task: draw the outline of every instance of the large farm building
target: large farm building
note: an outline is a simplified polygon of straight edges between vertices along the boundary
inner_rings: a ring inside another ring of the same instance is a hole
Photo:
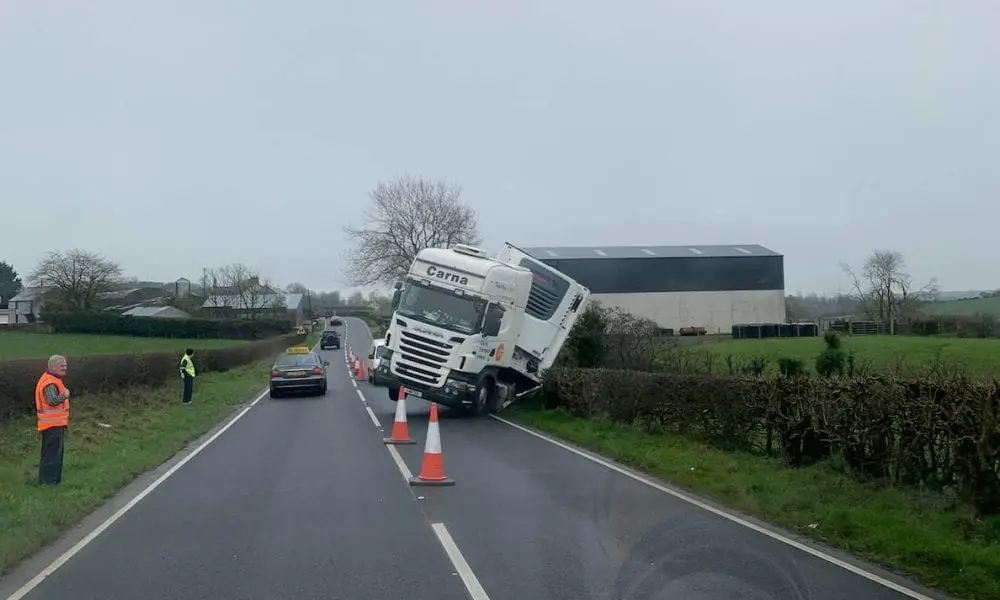
[[[760,245],[707,246],[532,247],[522,249],[538,260],[565,273],[591,290],[593,299],[608,307],[618,307],[634,315],[654,320],[663,328],[678,330],[684,327],[704,327],[708,333],[730,333],[734,323],[782,323],[786,321],[783,256]]]

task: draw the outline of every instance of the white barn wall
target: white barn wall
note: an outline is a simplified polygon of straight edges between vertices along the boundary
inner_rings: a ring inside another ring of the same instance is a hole
[[[657,322],[660,327],[678,330],[682,327],[702,326],[711,334],[730,334],[734,324],[749,323],[784,323],[786,319],[784,290],[760,290],[754,291],[678,292],[615,294],[592,294],[589,299],[600,302],[604,307],[617,307],[636,316],[648,318]]]

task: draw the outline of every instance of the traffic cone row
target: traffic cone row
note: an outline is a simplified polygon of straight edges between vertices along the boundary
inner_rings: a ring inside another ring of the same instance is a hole
[[[427,434],[421,466],[420,473],[409,480],[410,486],[449,486],[454,485],[455,481],[445,475],[438,417],[438,407],[436,403],[431,403],[431,407]],[[385,444],[394,445],[407,445],[416,443],[409,435],[405,401],[406,393],[404,387],[399,388],[395,415],[390,437],[383,440]]]

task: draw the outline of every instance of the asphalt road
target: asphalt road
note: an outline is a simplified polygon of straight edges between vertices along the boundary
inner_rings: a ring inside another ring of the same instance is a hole
[[[408,401],[410,433],[420,444],[387,448],[380,439],[391,426],[395,404],[388,400],[386,390],[351,381],[343,365],[343,352],[323,352],[332,363],[326,397],[260,401],[221,435],[23,597],[30,600],[304,599],[511,600],[727,600],[735,598],[770,600],[896,599],[936,597],[925,590],[905,594],[877,582],[878,577],[913,588],[896,577],[837,555],[841,566],[763,533],[760,526],[732,520],[496,419],[467,419],[443,411],[441,427],[446,472],[457,484],[447,488],[410,488],[402,478],[419,470],[428,404],[416,398]],[[42,554],[0,585],[0,598],[34,575],[25,569],[39,568],[59,558],[69,543]],[[366,354],[371,338],[361,321],[350,318],[344,345]]]

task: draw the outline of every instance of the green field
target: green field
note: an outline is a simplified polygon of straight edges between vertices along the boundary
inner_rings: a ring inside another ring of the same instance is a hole
[[[869,363],[875,371],[911,373],[920,372],[929,364],[936,363],[945,370],[959,369],[971,375],[986,377],[1000,374],[1000,339],[984,339],[905,336],[846,336],[842,338],[844,351],[854,352],[858,360]],[[798,358],[803,360],[811,371],[815,358],[825,347],[822,337],[808,338],[777,338],[757,340],[731,340],[682,346],[675,352],[710,353],[716,355],[711,370],[722,372],[727,369],[726,356],[731,355],[737,362],[756,357],[766,357],[770,362],[768,369],[775,370],[778,358]]]
[[[184,348],[207,349],[230,347],[248,342],[237,340],[160,338],[124,336],[109,336],[90,334],[49,334],[14,332],[0,332],[0,360],[9,360],[23,358],[39,358],[59,354],[71,357],[79,356],[158,352],[163,351],[182,352]]]
[[[978,314],[987,314],[1000,317],[1000,297],[994,297],[992,298],[978,298],[949,301],[941,301],[929,303],[922,307],[922,311],[930,315],[970,316]]]

